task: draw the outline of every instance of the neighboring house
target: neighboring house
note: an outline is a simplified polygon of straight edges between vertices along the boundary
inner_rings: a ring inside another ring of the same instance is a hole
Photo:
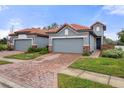
[[[23,51],[27,51],[29,47],[44,47],[48,46],[48,35],[44,32],[46,31],[39,29],[41,28],[33,28],[29,29],[25,29],[17,31],[13,33],[9,34],[11,41],[10,39],[11,43],[10,41],[11,46],[13,46],[15,50]]]
[[[87,51],[92,53],[93,52],[97,49],[101,49],[103,44],[104,32],[106,30],[106,26],[103,24],[99,22],[94,23],[91,27],[88,27],[76,24],[65,24],[60,28],[58,30],[54,30],[48,31],[49,35],[49,50],[52,52],[56,52],[73,53],[83,53],[83,51]]]
[[[34,28],[30,29],[25,29],[20,31],[16,31],[14,34],[10,34],[11,37],[13,42],[12,43],[16,51],[17,50],[27,50],[29,47],[34,46],[39,47],[43,47],[48,45],[49,47],[49,51],[52,52],[72,53],[83,53],[84,51],[93,52],[97,49],[102,49],[104,36],[104,31],[106,30],[106,26],[100,22],[96,22],[91,26],[89,27],[76,24],[65,24],[62,26],[61,27],[48,30],[38,29]],[[49,39],[48,38],[49,35]],[[48,42],[49,41],[49,44]]]

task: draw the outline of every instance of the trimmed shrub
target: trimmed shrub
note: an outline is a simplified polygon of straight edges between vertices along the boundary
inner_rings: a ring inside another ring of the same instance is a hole
[[[30,47],[28,50],[28,53],[39,52],[44,53],[48,53],[48,48],[44,47],[45,48],[34,48]]]
[[[90,56],[90,53],[87,51],[85,51],[81,54],[84,56]]]
[[[38,52],[42,51],[42,48],[34,48],[30,47],[28,50],[29,53]]]
[[[122,58],[123,57],[123,53],[122,49],[109,49],[111,50],[106,50],[102,52],[102,57],[115,58]]]
[[[7,45],[3,44],[0,44],[0,51],[7,50]]]
[[[48,48],[44,47],[46,48],[42,48],[42,51],[40,51],[40,54],[47,54],[48,52]]]

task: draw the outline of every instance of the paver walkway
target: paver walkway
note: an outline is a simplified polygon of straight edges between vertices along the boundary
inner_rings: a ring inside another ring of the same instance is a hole
[[[27,60],[16,59],[12,58],[14,59],[10,58],[4,58],[4,56],[12,55],[17,54],[22,53],[24,52],[16,51],[10,51],[10,53],[7,52],[9,51],[2,51],[4,52],[0,52],[0,60],[5,61],[11,62],[14,63],[26,62],[37,61],[35,60],[40,61],[43,59],[47,56],[50,55],[48,56],[53,55],[52,53],[46,54],[33,59]],[[6,53],[7,54],[2,54],[2,53]],[[13,53],[14,53],[15,54],[13,54]],[[1,55],[2,55],[2,56],[1,57]]]
[[[94,58],[98,58],[100,55],[101,51],[100,50],[97,50],[89,57]]]
[[[8,80],[9,81],[16,83],[16,84],[21,86],[24,87],[32,87],[36,88],[35,87],[39,88],[41,87],[46,88],[51,87],[49,88],[56,87],[57,87],[57,73],[62,70],[66,68],[68,68],[66,67],[73,63],[73,61],[74,61],[82,55],[78,54],[62,54],[58,53],[56,54],[49,54],[43,57],[40,57],[34,60],[29,61],[27,62],[23,62],[11,64],[1,65],[0,68],[0,77],[2,77]]]
[[[98,73],[88,71],[76,69],[70,68],[66,68],[66,69],[60,72],[61,73],[73,76],[79,77],[85,79],[86,79],[97,82],[104,84],[107,84],[113,86],[113,87],[124,88],[124,78],[114,77],[115,76],[106,75]]]

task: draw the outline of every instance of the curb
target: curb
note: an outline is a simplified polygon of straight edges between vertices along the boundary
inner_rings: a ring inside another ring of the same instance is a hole
[[[9,88],[33,88],[31,86],[27,85],[22,86],[16,83],[9,80],[5,78],[0,76],[0,83]]]
[[[9,88],[24,88],[24,87],[17,84],[11,81],[0,76],[0,83],[4,85]]]

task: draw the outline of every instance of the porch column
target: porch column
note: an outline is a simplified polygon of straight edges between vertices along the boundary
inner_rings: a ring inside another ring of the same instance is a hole
[[[48,49],[50,53],[51,51],[52,53],[52,46],[49,45]]]
[[[83,51],[88,52],[90,52],[90,46],[86,45],[83,46]]]
[[[37,48],[37,44],[33,44],[32,47],[33,48]]]

